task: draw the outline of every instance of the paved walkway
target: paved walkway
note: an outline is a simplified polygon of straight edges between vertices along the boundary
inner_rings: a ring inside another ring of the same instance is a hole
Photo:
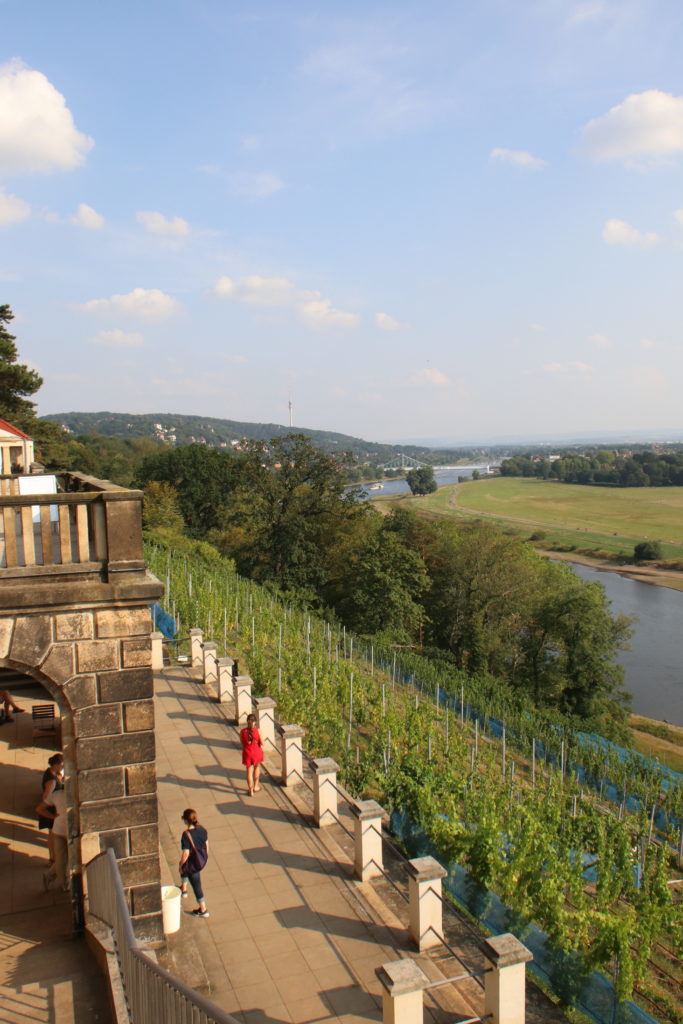
[[[333,835],[334,829],[315,830],[308,815],[291,802],[289,793],[266,777],[260,793],[248,798],[237,731],[226,719],[224,711],[184,667],[173,666],[157,676],[157,759],[160,803],[161,842],[168,882],[176,877],[183,808],[194,807],[210,836],[210,860],[202,876],[210,919],[196,919],[189,914],[195,903],[191,894],[183,903],[182,936],[195,938],[208,979],[211,999],[246,1023],[330,1021],[352,1022],[381,1019],[381,997],[375,967],[408,956],[417,959],[429,977],[443,977],[438,965],[443,948],[433,957],[417,957],[407,938],[407,907],[402,923],[378,896],[376,884],[355,881],[349,858]],[[451,985],[436,991],[443,1010],[431,1009],[432,1020],[455,1021],[484,1012],[480,986],[469,981],[456,993]],[[445,969],[451,976],[462,973],[450,959]],[[280,759],[270,761],[275,774]]]
[[[2,905],[0,909],[0,1021],[10,1024],[69,1024],[85,1021],[107,1024],[111,1021],[106,984],[83,939],[72,938],[71,902],[69,894],[58,891],[44,892],[42,876],[47,866],[46,833],[38,830],[34,809],[40,798],[42,774],[55,747],[47,740],[33,741],[30,710],[32,703],[45,703],[45,694],[21,691],[16,698],[28,710],[0,728],[0,873],[3,880]]]

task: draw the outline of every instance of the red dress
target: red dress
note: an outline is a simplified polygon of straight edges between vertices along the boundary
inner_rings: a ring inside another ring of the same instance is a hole
[[[240,734],[242,746],[242,763],[246,766],[252,766],[257,764],[263,762],[264,758],[260,735],[256,727],[252,729],[252,739],[250,743],[249,738],[249,730],[245,727]]]

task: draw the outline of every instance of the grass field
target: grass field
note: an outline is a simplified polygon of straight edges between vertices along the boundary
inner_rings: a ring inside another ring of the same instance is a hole
[[[683,560],[683,487],[651,488],[609,488],[574,485],[520,478],[493,477],[488,479],[445,486],[430,496],[401,498],[399,503],[436,517],[486,517],[517,530],[525,537],[542,530],[546,535],[545,540],[572,550],[599,551],[626,558],[632,557],[634,545],[645,538],[661,540],[663,548],[663,558]]]

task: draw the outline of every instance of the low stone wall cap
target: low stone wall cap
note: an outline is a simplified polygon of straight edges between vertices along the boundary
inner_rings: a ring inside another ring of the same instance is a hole
[[[489,938],[482,941],[482,949],[484,954],[494,967],[501,968],[533,960],[533,954],[512,933],[507,933]]]
[[[313,759],[311,762],[311,766],[316,774],[328,774],[338,772],[339,766],[332,758],[327,757]]]
[[[406,867],[408,874],[419,881],[426,881],[445,878],[448,874],[447,870],[434,858],[430,856],[416,858],[408,861]]]
[[[350,810],[353,815],[361,821],[383,817],[385,813],[384,809],[375,800],[367,800],[363,801],[355,801],[350,804]]]
[[[385,964],[377,968],[375,972],[382,985],[387,991],[389,995],[396,996],[422,991],[428,983],[428,978],[414,960],[407,958]]]
[[[301,737],[305,734],[305,730],[300,725],[294,724],[282,724],[278,726],[278,732],[282,735],[288,738],[294,738]]]
[[[258,710],[266,710],[274,708],[276,705],[276,701],[272,697],[266,696],[260,697],[254,697],[254,702]]]

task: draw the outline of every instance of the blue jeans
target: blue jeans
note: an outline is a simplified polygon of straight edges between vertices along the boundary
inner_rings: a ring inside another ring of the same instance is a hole
[[[204,902],[204,895],[201,882],[201,872],[198,871],[183,877],[183,881],[189,881],[198,903]]]

